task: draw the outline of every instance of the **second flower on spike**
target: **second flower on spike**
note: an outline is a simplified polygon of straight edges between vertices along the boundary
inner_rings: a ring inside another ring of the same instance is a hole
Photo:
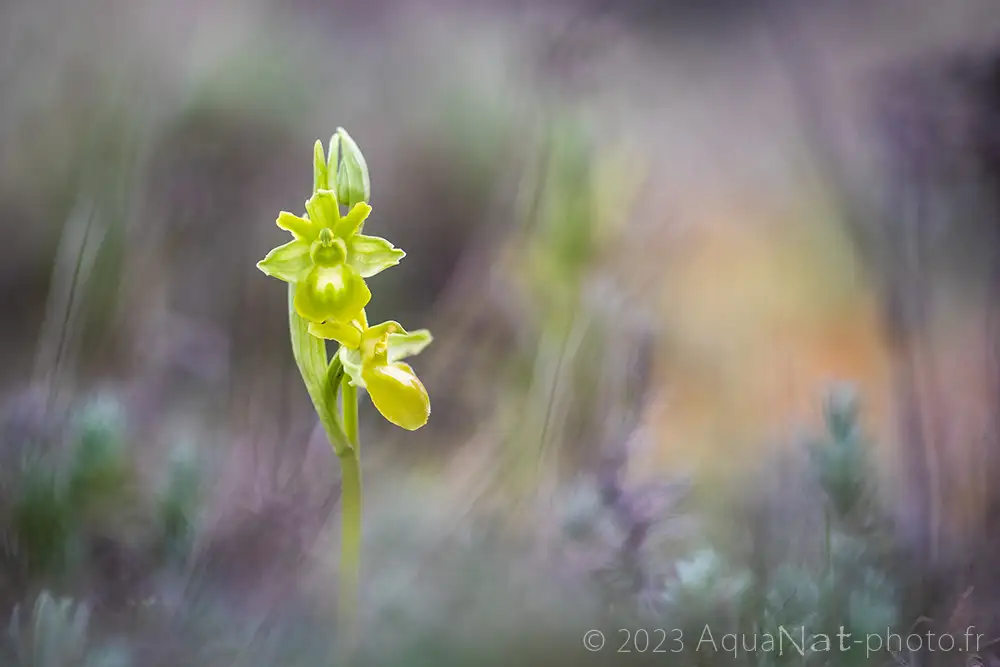
[[[401,360],[420,353],[433,339],[427,329],[409,332],[396,322],[389,321],[368,328],[363,316],[351,324],[336,322],[310,325],[309,332],[318,337],[335,340],[340,343],[340,360],[353,385],[366,388],[377,410],[390,422],[408,430],[416,430],[427,423],[430,413],[430,403],[427,391],[411,367]]]

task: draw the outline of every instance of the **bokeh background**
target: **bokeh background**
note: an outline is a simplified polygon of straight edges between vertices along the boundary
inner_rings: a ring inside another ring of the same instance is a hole
[[[1000,459],[997,291],[1000,287],[1000,9],[996,1],[466,0],[200,0],[0,1],[0,399],[0,618],[10,619],[3,665],[89,666],[599,664],[1000,664],[1000,583],[996,568]],[[412,363],[432,395],[432,420],[416,433],[395,429],[362,404],[366,506],[360,648],[344,659],[336,619],[339,471],[290,356],[285,288],[254,267],[285,235],[273,223],[279,210],[299,212],[310,191],[312,144],[346,127],[367,157],[373,186],[370,229],[408,251],[403,264],[374,278],[370,317],[433,330],[435,343]],[[787,654],[695,648],[701,629],[759,635],[782,626],[834,634],[841,624],[863,632],[963,632],[972,625],[985,637],[976,649]],[[604,628],[608,646],[589,652],[581,640],[589,628]],[[689,629],[682,656],[662,637],[656,630]]]

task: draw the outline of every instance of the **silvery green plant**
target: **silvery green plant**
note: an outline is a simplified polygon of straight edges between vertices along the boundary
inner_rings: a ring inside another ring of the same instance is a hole
[[[160,546],[163,555],[169,560],[180,563],[190,554],[195,534],[195,523],[203,492],[201,465],[192,448],[187,446],[178,446],[172,453],[169,464],[168,478],[158,500],[161,527]]]
[[[86,606],[65,598],[59,599],[44,591],[38,595],[30,616],[24,619],[20,605],[15,607],[8,627],[8,637],[13,644],[17,667],[72,667],[85,665],[88,649],[88,633],[90,613]]]
[[[777,637],[783,632],[792,637],[826,635],[834,639],[841,626],[856,638],[896,631],[900,621],[899,582],[893,575],[883,543],[891,535],[875,501],[877,488],[865,438],[858,424],[860,412],[858,397],[848,386],[837,387],[826,399],[826,433],[810,445],[811,483],[804,492],[818,495],[829,521],[827,534],[805,533],[794,540],[805,544],[817,536],[825,548],[817,561],[808,545],[801,554],[783,549],[767,552],[761,566],[752,571],[711,541],[700,539],[680,559],[652,552],[642,562],[649,588],[638,593],[641,603],[652,598],[654,605],[639,605],[643,618],[651,612],[659,625],[683,630],[687,649],[694,649],[704,628],[710,627],[717,643],[726,632],[748,637]],[[794,650],[741,652],[736,660],[724,653],[714,654],[705,645],[690,655],[699,664],[716,664],[721,661],[750,665],[828,665],[832,654],[822,649],[822,641],[817,650],[807,646],[804,655]],[[566,528],[577,541],[601,534],[601,506],[592,491],[582,490],[567,503]],[[864,644],[836,654],[836,665],[885,664],[886,652],[869,653]],[[622,506],[621,499],[629,497],[628,489],[616,482],[606,486],[604,496],[615,499],[610,507]],[[672,573],[661,577],[659,560],[668,559]],[[802,497],[784,500],[809,507]],[[780,512],[767,518],[774,522],[784,507],[770,509]],[[637,597],[634,586],[625,593]]]
[[[891,534],[891,527],[883,513],[878,501],[875,469],[870,457],[871,447],[860,426],[860,399],[855,388],[847,384],[839,384],[828,392],[824,407],[827,434],[810,443],[808,449],[815,482],[823,493],[827,560],[831,569],[844,560],[843,551],[849,543],[853,545],[851,553],[862,552],[867,562],[883,561],[891,546],[885,538]]]
[[[84,403],[74,417],[70,434],[71,451],[67,465],[59,466],[54,456],[40,456],[23,461],[12,495],[7,538],[17,559],[23,563],[29,577],[64,576],[79,562],[81,541],[88,527],[89,521],[128,504],[127,492],[131,478],[124,432],[124,421],[118,404],[104,396]]]
[[[765,588],[759,616],[760,630],[774,634],[781,628],[833,635],[842,627],[857,637],[884,635],[900,621],[900,610],[896,584],[886,568],[885,553],[881,539],[889,527],[882,521],[876,501],[876,485],[867,442],[859,425],[860,403],[856,389],[842,383],[828,392],[824,407],[827,434],[809,445],[812,478],[822,497],[825,522],[824,541],[824,562],[820,568],[787,562],[772,572]],[[869,655],[865,646],[838,653],[838,665],[868,664],[873,660],[883,660],[885,654]],[[802,656],[769,654],[767,664],[803,663]],[[805,656],[808,664],[821,664],[829,657],[825,652]]]
[[[125,430],[125,417],[121,406],[114,398],[107,396],[96,396],[84,405],[77,418],[77,433],[69,477],[67,481],[68,500],[81,515],[99,512],[121,502],[130,476]]]
[[[743,596],[752,582],[752,576],[746,569],[735,567],[725,561],[715,549],[707,547],[697,551],[690,556],[677,562],[675,566],[675,577],[666,587],[665,598],[671,602],[680,603],[694,599],[729,604]]]
[[[362,233],[371,213],[369,168],[359,147],[343,128],[338,128],[325,152],[321,141],[314,144],[313,195],[304,203],[305,215],[282,211],[277,218],[277,226],[291,234],[292,240],[270,251],[256,266],[264,273],[287,283],[292,351],[307,390],[342,469],[342,539],[340,597],[342,616],[353,624],[360,566],[362,502],[358,423],[359,389],[365,389],[374,406],[389,422],[411,431],[426,425],[431,411],[427,390],[404,358],[418,354],[433,340],[427,329],[408,332],[396,321],[387,321],[370,326],[364,310],[373,297],[366,280],[399,263],[406,253],[383,238]],[[336,341],[340,346],[331,359],[326,352],[326,340]]]
[[[829,392],[825,401],[826,437],[810,446],[810,452],[817,481],[825,495],[832,520],[846,521],[855,518],[864,518],[863,514],[871,509],[872,494],[874,483],[868,455],[868,445],[858,425],[860,407],[856,390],[848,385],[838,385]]]

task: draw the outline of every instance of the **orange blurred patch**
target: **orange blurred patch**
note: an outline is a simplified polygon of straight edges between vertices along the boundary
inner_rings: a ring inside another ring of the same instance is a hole
[[[839,380],[855,381],[863,393],[869,425],[880,434],[886,431],[888,356],[883,342],[876,303],[868,287],[860,281],[849,244],[836,225],[807,210],[782,219],[760,206],[742,206],[707,217],[683,241],[685,251],[666,265],[661,280],[668,339],[657,400],[649,416],[660,442],[649,463],[661,468],[686,467],[737,470],[762,454],[762,447],[788,440],[798,427],[820,428],[821,398],[828,383]]]

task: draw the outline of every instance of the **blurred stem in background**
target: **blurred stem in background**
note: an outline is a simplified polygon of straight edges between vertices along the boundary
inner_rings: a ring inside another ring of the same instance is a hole
[[[606,295],[596,300],[587,299],[601,253],[613,243],[606,199],[615,201],[615,213],[627,209],[632,179],[628,169],[614,169],[606,175],[603,164],[617,164],[618,155],[604,155],[585,123],[575,114],[558,110],[543,119],[535,169],[526,175],[521,194],[524,208],[521,244],[523,249],[525,286],[539,319],[536,347],[520,425],[510,441],[508,459],[514,487],[525,490],[555,491],[545,482],[562,467],[562,443],[576,433],[570,427],[576,414],[592,426],[602,425],[614,408],[598,396],[607,393],[600,369],[604,363],[581,353],[585,347],[604,357],[614,337],[614,324],[599,326],[600,315],[613,295]],[[582,404],[593,398],[588,409]]]
[[[128,109],[121,92],[114,89],[108,96],[108,107],[97,112],[79,146],[67,150],[75,150],[74,171],[67,180],[65,195],[56,185],[53,200],[66,198],[67,212],[55,258],[35,364],[33,383],[46,391],[48,410],[66,410],[77,387],[77,377],[89,360],[82,356],[87,337],[102,341],[109,337],[109,323],[118,300],[125,240],[141,179],[139,167],[142,163],[143,137],[148,136],[150,121],[143,110]]]
[[[579,299],[584,268],[592,257],[592,208],[589,201],[592,194],[589,181],[589,146],[582,128],[563,115],[555,114],[543,121],[537,172],[526,179],[525,243],[527,247],[529,291],[538,303],[541,318],[538,344],[526,398],[522,431],[512,440],[515,484],[539,490],[544,472],[558,467],[560,425],[567,407],[564,395],[569,368],[573,362],[572,349],[586,331],[586,317],[580,311]]]

